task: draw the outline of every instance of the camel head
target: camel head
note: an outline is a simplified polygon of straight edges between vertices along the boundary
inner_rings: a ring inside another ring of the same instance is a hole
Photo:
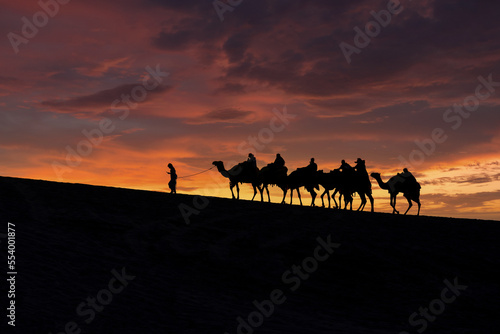
[[[226,171],[225,170],[224,163],[221,161],[213,161],[212,164],[218,168],[216,169],[220,172]]]
[[[380,174],[381,173],[379,173],[374,172],[370,174],[370,176],[376,179],[381,177]]]
[[[213,161],[212,164],[217,167],[217,169],[224,177],[228,178],[232,177],[231,176],[228,171],[227,172],[224,166],[224,163],[221,161]]]

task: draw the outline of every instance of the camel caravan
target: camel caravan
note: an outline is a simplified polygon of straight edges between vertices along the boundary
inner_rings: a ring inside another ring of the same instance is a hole
[[[252,185],[254,193],[252,199],[257,195],[257,189],[260,193],[261,201],[264,201],[264,190],[266,191],[269,203],[271,201],[268,186],[278,186],[283,192],[282,204],[284,203],[288,190],[290,190],[290,205],[293,200],[293,191],[296,190],[301,206],[302,202],[299,188],[304,187],[309,192],[312,198],[311,206],[315,206],[316,197],[321,185],[324,190],[321,195],[322,207],[325,207],[324,196],[327,195],[329,209],[331,205],[330,198],[334,201],[336,209],[342,209],[342,197],[344,201],[344,210],[349,206],[351,211],[354,193],[358,193],[361,203],[357,210],[363,212],[368,198],[371,206],[371,212],[374,212],[374,200],[372,196],[372,187],[364,160],[358,158],[353,168],[343,160],[340,167],[329,172],[319,171],[313,157],[308,166],[299,168],[289,174],[283,158],[277,153],[275,161],[260,169],[257,167],[256,158],[251,152],[247,160],[238,164],[227,171],[222,161],[214,161],[213,164],[224,177],[229,179],[229,185],[233,199],[239,199],[239,183],[248,183]],[[393,209],[393,214],[399,212],[396,208],[396,197],[400,192],[407,200],[409,205],[404,214],[408,212],[412,206],[412,200],[418,204],[418,210],[417,215],[419,215],[421,204],[419,199],[420,195],[420,185],[412,174],[405,168],[403,172],[391,177],[387,182],[383,181],[379,173],[371,173],[370,176],[376,180],[381,189],[389,190],[390,198],[390,204]],[[339,193],[339,201],[334,197]],[[236,197],[233,190],[236,186]],[[330,197],[330,191],[334,192]]]

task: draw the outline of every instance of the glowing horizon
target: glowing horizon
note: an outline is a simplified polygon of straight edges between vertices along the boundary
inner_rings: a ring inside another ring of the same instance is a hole
[[[29,27],[23,28],[42,8],[32,1],[2,2],[2,73],[0,77],[0,175],[8,176],[166,191],[168,180],[165,171],[167,163],[173,163],[180,177],[209,169],[213,160],[223,160],[227,168],[246,159],[247,152],[255,153],[260,168],[273,161],[276,153],[282,154],[290,171],[306,165],[313,156],[320,170],[338,169],[342,158],[352,164],[358,157],[366,160],[368,172],[380,172],[385,180],[408,166],[421,184],[422,215],[430,215],[500,220],[500,55],[498,12],[500,5],[430,0],[416,2],[400,1],[400,11],[362,46],[363,36],[356,36],[389,2],[352,1],[268,3],[264,1],[244,1],[221,19],[210,2],[149,0],[109,1],[59,4],[57,12],[28,37]],[[178,193],[231,197],[227,180],[214,170],[194,177],[178,179]],[[389,197],[372,178],[376,212],[390,212]],[[242,198],[251,199],[251,187],[245,184],[241,186]],[[358,48],[347,57],[340,44]],[[281,202],[281,191],[273,189],[272,201]],[[397,208],[406,210],[407,202],[400,194]],[[12,33],[26,40],[13,45]],[[302,190],[304,205],[311,204],[306,191]],[[359,198],[355,196],[353,208],[357,209]]]

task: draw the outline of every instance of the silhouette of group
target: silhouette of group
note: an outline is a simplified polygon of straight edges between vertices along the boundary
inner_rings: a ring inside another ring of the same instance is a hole
[[[319,171],[314,158],[311,158],[308,165],[297,169],[289,174],[283,158],[278,152],[274,161],[261,169],[257,168],[257,160],[253,153],[249,153],[247,160],[234,166],[227,171],[222,161],[214,161],[213,164],[224,177],[228,178],[233,199],[239,199],[239,183],[250,183],[254,191],[253,200],[259,191],[263,202],[264,189],[267,193],[269,203],[270,197],[268,186],[278,186],[283,192],[283,198],[281,203],[285,203],[286,194],[290,189],[290,205],[293,200],[293,191],[296,190],[301,206],[302,202],[299,188],[304,186],[311,195],[312,199],[311,206],[315,206],[316,190],[321,186],[325,189],[321,196],[323,208],[325,206],[323,198],[326,193],[328,200],[328,207],[330,207],[330,191],[334,190],[332,197],[336,208],[342,208],[342,198],[344,198],[344,210],[349,205],[352,211],[353,194],[358,193],[361,201],[358,211],[363,210],[367,202],[366,197],[370,200],[371,211],[374,212],[374,201],[372,195],[372,187],[364,159],[359,158],[353,163],[357,164],[353,168],[345,160],[341,161],[340,167],[327,173]],[[393,176],[386,184],[381,180],[379,172],[369,174],[376,180],[381,188],[389,191],[393,213],[400,213],[395,209],[397,193],[403,193],[409,204],[406,214],[412,206],[412,200],[418,204],[418,215],[420,211],[420,185],[409,170],[405,167],[403,172]],[[339,192],[339,204],[334,198]],[[237,191],[236,197],[233,190],[235,186]]]

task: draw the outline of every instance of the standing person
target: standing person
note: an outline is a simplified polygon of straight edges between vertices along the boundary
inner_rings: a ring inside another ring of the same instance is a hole
[[[170,178],[171,178],[168,184],[169,187],[171,191],[170,193],[176,194],[177,175],[174,166],[170,163],[169,162],[168,166],[170,170],[171,171],[166,173],[169,174],[170,174]]]

